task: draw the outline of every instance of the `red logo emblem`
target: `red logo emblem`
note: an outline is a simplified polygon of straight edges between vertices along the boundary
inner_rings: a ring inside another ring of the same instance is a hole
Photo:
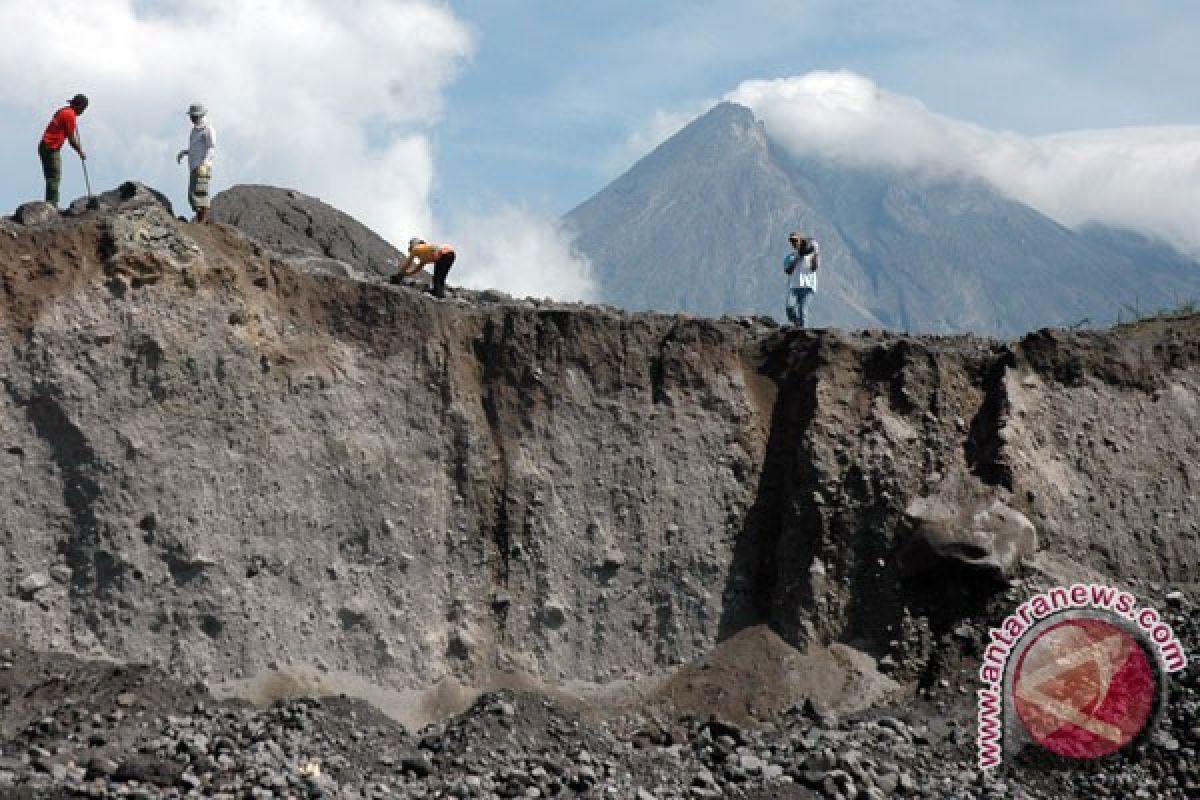
[[[1159,686],[1153,663],[1138,638],[1116,624],[1087,616],[1064,620],[1036,634],[1021,654],[1013,673],[1011,689],[1016,712],[1031,738],[1054,754],[1077,759],[1091,759],[1111,754],[1133,741],[1144,729],[1153,715]]]

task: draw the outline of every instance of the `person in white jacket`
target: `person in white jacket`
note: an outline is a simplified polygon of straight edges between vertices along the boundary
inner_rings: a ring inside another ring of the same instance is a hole
[[[207,120],[207,109],[201,103],[193,103],[187,111],[193,126],[190,136],[189,147],[177,153],[177,163],[181,162],[185,155],[188,157],[189,171],[189,181],[188,194],[189,205],[196,214],[195,221],[199,223],[208,223],[211,202],[209,191],[213,159],[216,147],[214,130]]]
[[[798,232],[792,232],[789,236],[789,241],[794,250],[784,258],[784,271],[789,276],[786,312],[789,322],[800,327],[807,327],[807,304],[817,288],[817,271],[819,267],[819,248],[815,239],[804,236]]]

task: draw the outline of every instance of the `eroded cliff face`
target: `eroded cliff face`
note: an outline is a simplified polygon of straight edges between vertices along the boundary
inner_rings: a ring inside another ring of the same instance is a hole
[[[418,688],[447,679],[478,686],[505,672],[555,683],[642,677],[694,659],[748,626],[766,623],[798,648],[839,641],[895,664],[898,678],[916,678],[936,636],[1020,570],[1048,581],[1097,575],[1112,583],[1194,580],[1200,554],[1191,501],[1199,457],[1191,433],[1200,405],[1196,319],[1162,321],[1107,333],[1042,332],[1015,345],[976,339],[779,330],[755,320],[698,320],[466,293],[442,302],[411,289],[303,273],[230,227],[185,225],[139,194],[112,208],[30,226],[0,222],[0,488],[0,627],[36,646],[161,664],[181,676],[227,680],[287,663],[352,673],[390,687]]]
[[[5,588],[2,623],[46,644],[116,657],[157,659],[177,671],[228,677],[294,658],[403,685],[427,684],[451,673],[470,681],[498,665],[556,678],[600,680],[684,659],[713,643],[724,608],[721,593],[741,518],[752,500],[764,437],[762,412],[753,405],[741,352],[751,338],[743,327],[588,310],[436,302],[416,291],[296,274],[227,230],[179,225],[152,203],[118,213],[69,221],[3,238],[7,301],[3,363]],[[23,577],[54,569],[63,579],[29,598],[16,587]]]

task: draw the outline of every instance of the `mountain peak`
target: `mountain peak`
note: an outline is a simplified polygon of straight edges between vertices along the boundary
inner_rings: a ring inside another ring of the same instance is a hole
[[[661,164],[675,164],[681,159],[691,161],[696,166],[707,160],[728,159],[735,150],[755,153],[764,158],[768,147],[765,131],[749,108],[730,102],[721,102],[691,122],[640,160],[626,175],[645,170],[653,171]]]
[[[751,109],[743,105],[730,101],[721,101],[707,112],[699,117],[697,121],[707,120],[723,122],[733,124],[751,125],[755,126],[759,124]]]
[[[816,157],[796,158],[772,141],[750,108],[724,101],[700,116],[565,218],[577,235],[576,244],[592,263],[605,301],[634,310],[680,311],[701,315],[782,313],[785,297],[781,264],[788,230],[805,229],[820,239],[823,270],[812,316],[818,326],[885,328],[934,333],[972,332],[1008,336],[1047,326],[1068,326],[1085,319],[1100,325],[1117,319],[1122,297],[1137,297],[1142,309],[1176,307],[1180,298],[1200,296],[1200,270],[1194,261],[1163,259],[1162,253],[1129,240],[1119,248],[1066,228],[981,181],[948,177],[919,181],[889,168],[847,165]]]
[[[697,118],[665,143],[672,148],[701,146],[708,150],[721,147],[750,145],[753,149],[765,151],[767,144],[765,129],[749,108],[725,100]]]

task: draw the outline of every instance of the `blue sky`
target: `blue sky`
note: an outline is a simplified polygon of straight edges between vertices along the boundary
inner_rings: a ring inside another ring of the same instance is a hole
[[[1200,71],[1200,3],[1069,0],[1041,2],[923,0],[851,2],[704,2],[611,0],[594,4],[529,0],[465,0],[449,4],[478,34],[477,51],[465,73],[447,89],[448,115],[436,138],[443,182],[433,196],[451,205],[502,195],[550,213],[563,213],[599,189],[636,155],[622,146],[659,111],[686,111],[729,92],[744,80],[792,77],[816,70],[847,70],[866,76],[888,91],[917,98],[936,112],[990,128],[1036,135],[1072,130],[1131,126],[1200,124],[1200,93],[1194,89]]]
[[[93,185],[98,191],[134,177],[164,190],[183,212],[186,177],[172,158],[188,137],[184,108],[197,99],[209,105],[218,135],[217,189],[239,182],[299,188],[351,213],[397,244],[412,235],[450,238],[461,246],[457,279],[529,294],[589,297],[589,266],[574,256],[556,218],[599,190],[665,137],[720,99],[733,98],[752,106],[773,136],[799,150],[973,172],[1066,223],[1130,218],[1140,228],[1189,245],[1200,198],[1200,95],[1193,86],[1200,71],[1200,4],[1190,0],[792,0],[585,2],[537,0],[0,0],[0,116],[0,211],[41,194],[34,144],[54,108],[78,90],[94,100],[82,123]],[[64,198],[84,192],[78,162],[66,156]]]

